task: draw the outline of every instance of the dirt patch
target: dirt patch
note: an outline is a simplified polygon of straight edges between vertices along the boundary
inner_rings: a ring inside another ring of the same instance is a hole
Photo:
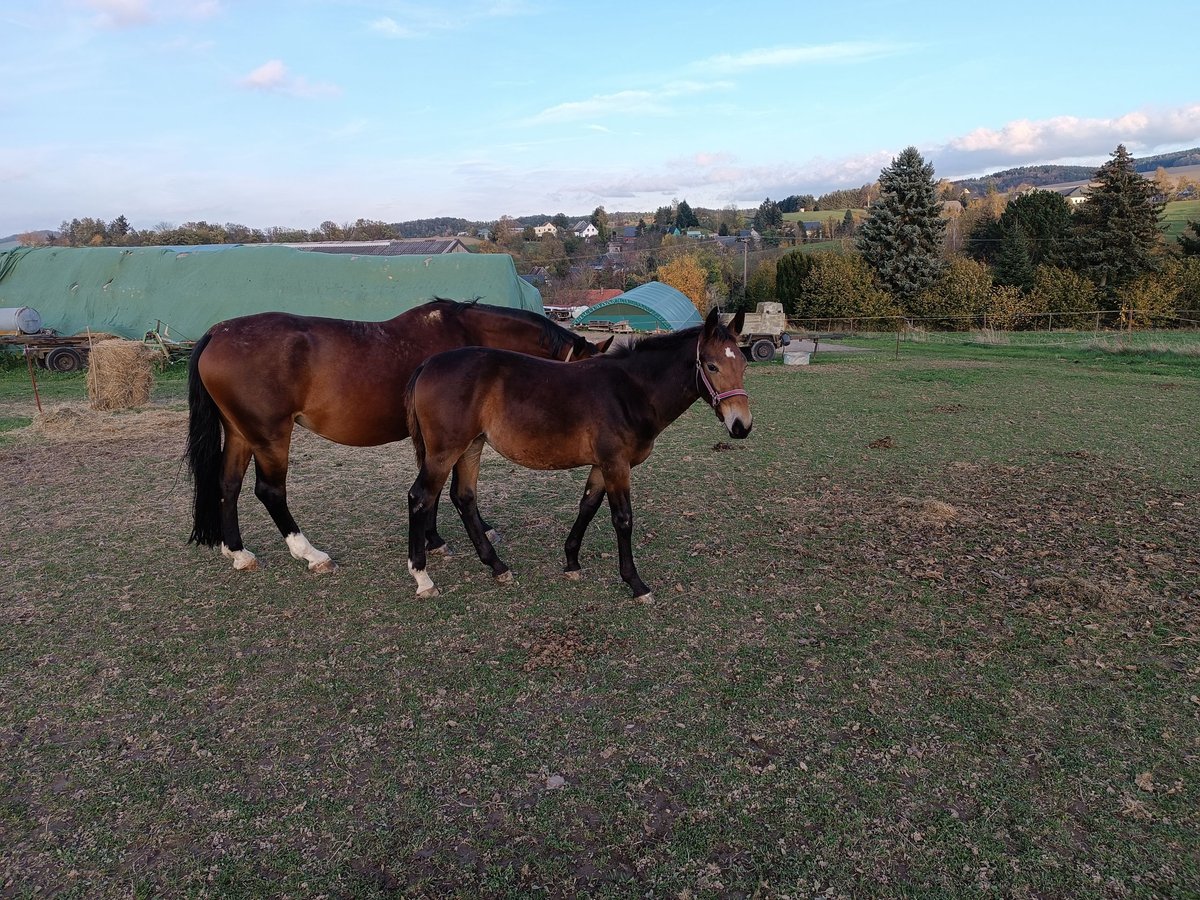
[[[139,441],[160,437],[165,433],[176,432],[182,435],[186,427],[187,415],[185,411],[160,408],[153,408],[132,412],[111,412],[94,410],[79,404],[64,404],[48,408],[26,428],[12,431],[9,435],[18,440],[25,436],[57,443],[72,443],[117,440]]]
[[[1105,583],[1075,576],[1040,578],[1032,583],[1033,593],[1027,603],[1027,608],[1037,612],[1052,613],[1067,611],[1098,610],[1106,612],[1120,612],[1128,608],[1128,601],[1123,590]]]
[[[944,528],[960,518],[960,513],[957,507],[943,501],[931,498],[920,499],[907,497],[901,497],[896,502],[901,511],[903,518],[910,523],[918,526],[938,528]]]

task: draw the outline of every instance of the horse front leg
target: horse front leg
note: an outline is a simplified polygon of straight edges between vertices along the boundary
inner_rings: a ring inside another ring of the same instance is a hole
[[[284,440],[262,451],[256,451],[254,455],[256,471],[255,494],[266,508],[282,535],[292,557],[307,562],[309,570],[316,573],[329,573],[337,571],[337,566],[327,553],[315,548],[299,528],[287,505],[286,480],[288,465],[288,441]]]
[[[604,479],[608,495],[613,526],[616,533],[621,577],[633,591],[636,600],[647,602],[653,599],[651,591],[639,576],[634,563],[632,549],[632,540],[633,516],[630,497],[630,482],[629,469],[627,465],[608,467],[604,472]]]
[[[512,573],[498,556],[489,538],[491,531],[480,515],[477,503],[477,485],[484,439],[480,436],[476,439],[455,465],[450,490],[451,500],[457,510],[482,562],[489,567],[497,580],[503,583],[512,581]]]
[[[578,580],[581,576],[581,568],[578,557],[584,535],[604,499],[605,493],[605,484],[602,471],[598,466],[594,466],[589,474],[579,506],[579,513],[566,541],[565,547],[566,563],[564,570],[565,577],[571,580]]]

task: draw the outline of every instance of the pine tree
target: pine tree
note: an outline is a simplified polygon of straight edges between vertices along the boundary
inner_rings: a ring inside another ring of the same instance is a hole
[[[998,225],[1000,236],[994,264],[996,284],[1016,287],[1024,291],[1033,286],[1035,265],[1032,257],[1030,241],[1022,224],[1014,218],[1006,220],[1002,217]]]
[[[1078,254],[1077,267],[1099,286],[1102,292],[1111,296],[1120,287],[1157,269],[1161,234],[1160,217],[1163,204],[1157,200],[1155,185],[1135,171],[1133,159],[1123,145],[1118,145],[1110,160],[1099,169],[1087,199],[1075,214],[1078,238],[1077,245]]]
[[[1200,255],[1200,221],[1192,221],[1187,224],[1186,231],[1178,236],[1177,241],[1180,246],[1182,253],[1186,256],[1196,256]],[[1188,229],[1194,233],[1194,237],[1187,234]]]
[[[859,228],[857,246],[882,285],[904,306],[936,281],[943,266],[941,252],[945,226],[935,188],[932,165],[926,163],[915,147],[909,147],[880,172],[880,198],[871,208],[867,219]]]

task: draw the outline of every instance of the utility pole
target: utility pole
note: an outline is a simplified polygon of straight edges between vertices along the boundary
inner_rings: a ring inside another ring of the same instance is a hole
[[[747,263],[749,238],[739,238],[739,242],[743,243],[743,278],[742,283],[743,307],[745,307],[745,301],[747,294]]]

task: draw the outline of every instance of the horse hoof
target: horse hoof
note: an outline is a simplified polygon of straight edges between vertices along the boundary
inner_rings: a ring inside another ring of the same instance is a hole
[[[338,572],[338,565],[331,559],[327,559],[319,562],[310,562],[308,566],[309,570],[316,574],[330,574]]]
[[[439,595],[440,591],[436,587],[432,587],[425,590],[417,592],[416,596],[418,600],[425,600],[433,598]]]
[[[580,581],[582,576],[581,570],[564,570],[564,576],[567,580],[574,581]]]
[[[634,602],[646,604],[653,603],[654,599],[652,592],[648,592],[634,598]]]
[[[507,570],[495,576],[496,581],[500,583],[505,584],[512,582],[513,578],[512,570]]]
[[[258,559],[254,558],[247,561],[235,561],[233,566],[236,571],[257,571],[259,567]]]
[[[428,556],[438,556],[448,558],[452,556],[450,549],[448,544],[443,543],[442,545],[434,548],[427,548],[426,552]]]

